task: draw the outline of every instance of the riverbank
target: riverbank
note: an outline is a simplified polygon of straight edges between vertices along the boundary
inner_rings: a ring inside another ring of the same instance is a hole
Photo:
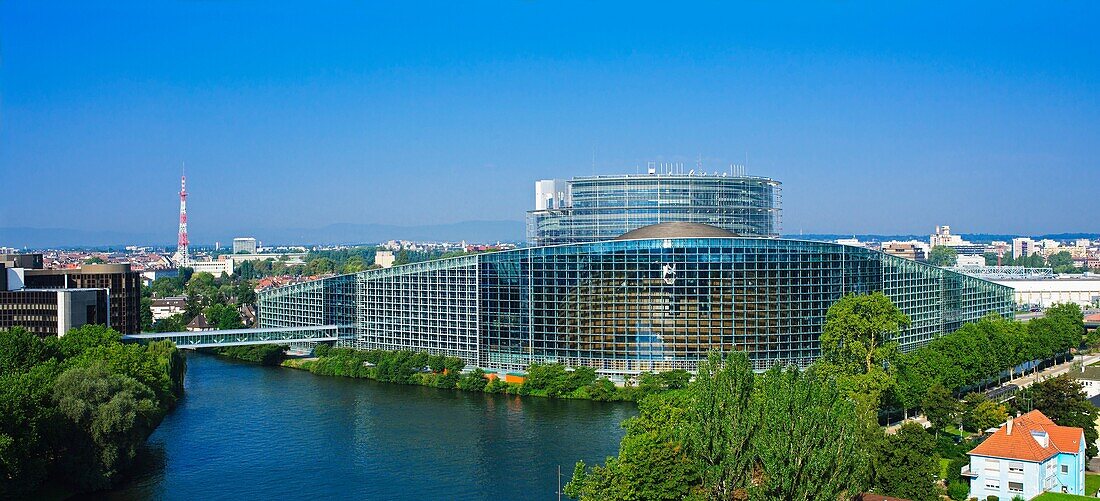
[[[635,402],[650,394],[687,387],[691,376],[687,371],[677,370],[660,373],[644,373],[637,378],[637,383],[618,387],[606,377],[599,377],[593,369],[585,367],[569,370],[562,364],[533,364],[524,375],[515,377],[515,381],[506,381],[495,373],[488,373],[479,368],[464,372],[467,364],[462,359],[407,351],[361,350],[320,345],[315,350],[316,357],[307,359],[288,359],[284,357],[276,362],[270,346],[227,348],[216,351],[219,355],[266,365],[279,365],[324,376],[334,376],[475,392],[608,402],[613,401]]]

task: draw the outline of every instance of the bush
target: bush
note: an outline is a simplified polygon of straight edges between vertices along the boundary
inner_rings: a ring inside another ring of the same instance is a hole
[[[331,352],[332,348],[330,345],[324,343],[320,343],[315,346],[313,350],[313,354],[317,357],[326,357]]]
[[[459,389],[470,391],[486,391],[489,382],[485,377],[485,372],[479,368],[461,377],[458,381],[457,385]]]
[[[952,500],[959,501],[965,501],[969,494],[969,487],[966,483],[959,480],[956,480],[949,483],[947,489],[948,495]]]
[[[286,358],[286,346],[276,345],[256,345],[252,346],[235,346],[223,348],[215,348],[215,353],[224,356],[268,366],[276,366],[281,364]]]

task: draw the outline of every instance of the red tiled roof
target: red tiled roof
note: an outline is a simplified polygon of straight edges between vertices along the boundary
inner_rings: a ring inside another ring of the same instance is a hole
[[[1008,434],[1008,425],[1004,425],[969,453],[975,455],[1040,462],[1060,452],[1077,453],[1080,449],[1080,443],[1083,438],[1082,428],[1058,426],[1038,410],[1034,410],[1012,420],[1012,433]],[[1049,437],[1046,448],[1034,437],[1033,433],[1044,433]]]

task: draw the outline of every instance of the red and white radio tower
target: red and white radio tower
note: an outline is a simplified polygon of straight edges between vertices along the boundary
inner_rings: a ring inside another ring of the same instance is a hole
[[[187,229],[187,223],[186,200],[187,197],[185,169],[181,179],[180,204],[179,219],[178,242],[177,254],[179,265],[186,266],[190,263],[189,248],[189,243]]]

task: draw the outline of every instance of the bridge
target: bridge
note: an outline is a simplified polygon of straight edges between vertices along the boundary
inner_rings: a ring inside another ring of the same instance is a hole
[[[141,343],[166,339],[172,341],[180,348],[192,349],[271,344],[287,344],[307,342],[326,342],[338,340],[338,325],[333,325],[291,327],[239,329],[132,334],[122,336],[123,342],[137,342]]]

